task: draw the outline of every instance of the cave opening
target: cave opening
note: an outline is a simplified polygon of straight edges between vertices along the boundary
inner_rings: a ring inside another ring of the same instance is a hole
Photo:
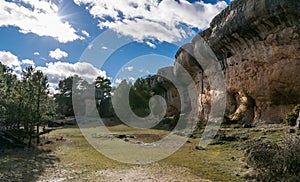
[[[229,50],[226,54],[226,57],[227,59],[232,57],[233,55]]]

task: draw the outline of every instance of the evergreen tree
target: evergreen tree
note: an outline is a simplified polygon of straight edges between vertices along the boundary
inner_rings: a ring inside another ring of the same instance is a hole
[[[109,117],[113,116],[113,112],[111,100],[111,94],[112,90],[111,83],[110,79],[102,77],[103,76],[98,76],[95,81],[95,97],[98,110],[101,117]]]
[[[58,113],[67,116],[74,116],[74,113],[72,103],[72,95],[73,87],[72,89],[73,80],[73,76],[66,78],[63,80],[59,81],[58,88],[58,93],[53,97],[55,97],[55,101],[57,104],[58,105],[57,110]]]

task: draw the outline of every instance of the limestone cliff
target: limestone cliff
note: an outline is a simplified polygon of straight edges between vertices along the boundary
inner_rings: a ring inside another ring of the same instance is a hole
[[[205,39],[216,55],[219,63],[222,69],[227,87],[227,100],[226,117],[230,122],[251,123],[257,124],[264,123],[276,123],[283,122],[285,115],[295,104],[300,103],[300,8],[300,0],[235,0],[227,8],[214,18],[208,29],[198,34]],[[196,38],[189,44],[185,45],[191,51],[184,51],[187,49],[180,49],[176,55],[176,62],[181,64],[188,70],[195,81],[198,88],[200,104],[199,109],[202,116],[210,112],[210,96],[209,83],[205,76],[206,71],[204,65],[198,65],[196,60],[204,58],[198,56],[200,51],[198,45],[200,39]]]

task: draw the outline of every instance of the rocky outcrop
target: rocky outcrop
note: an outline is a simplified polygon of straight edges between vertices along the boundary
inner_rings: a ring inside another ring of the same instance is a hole
[[[215,54],[222,70],[227,88],[227,98],[226,117],[229,122],[252,123],[256,124],[267,123],[279,123],[284,121],[285,115],[296,103],[300,103],[300,23],[300,0],[235,0],[227,8],[214,18],[211,23],[210,28],[198,34],[204,38]],[[206,78],[206,69],[205,65],[198,65],[196,60],[203,59],[199,54],[199,43],[200,39],[196,37],[191,43],[184,46],[176,53],[176,63],[182,64],[190,73],[197,85],[199,94],[197,99],[201,100],[199,108],[202,114],[210,112],[210,84]]]
[[[167,111],[166,115],[169,116],[175,115],[179,113],[181,109],[180,97],[178,91],[172,82],[166,78],[174,77],[173,68],[174,67],[167,67],[160,69],[157,74],[158,75],[160,75],[157,79],[159,83],[154,85],[159,85],[159,88],[158,93],[161,93],[161,97],[162,96],[165,98],[167,106]]]
[[[282,122],[286,113],[291,109],[293,105],[300,102],[300,75],[297,70],[300,68],[300,1],[288,0],[236,0],[226,9],[213,20],[209,29],[200,34],[208,43],[214,51],[220,62],[224,70],[225,79],[227,86],[228,98],[234,97],[232,104],[237,108],[227,113],[230,120],[234,120],[246,122],[265,123],[274,123]]]

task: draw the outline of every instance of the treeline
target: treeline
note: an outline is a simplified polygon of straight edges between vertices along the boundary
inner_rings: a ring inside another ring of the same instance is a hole
[[[31,146],[33,137],[36,136],[37,140],[36,142],[39,143],[39,128],[43,125],[43,121],[48,117],[54,114],[56,106],[53,99],[49,95],[49,86],[47,77],[40,71],[36,70],[32,67],[29,67],[24,70],[21,75],[21,79],[18,79],[11,69],[7,67],[0,63],[0,125],[2,130],[12,131],[17,132],[21,140],[27,139],[29,148]]]
[[[134,83],[124,80],[119,83],[117,87],[112,87],[111,82],[108,78],[98,77],[96,78],[95,82],[90,84],[86,81],[75,75],[60,81],[58,85],[58,93],[54,95],[55,101],[58,105],[57,110],[57,114],[65,116],[74,116],[73,106],[72,101],[72,94],[78,94],[74,97],[81,97],[82,103],[81,107],[85,109],[84,104],[85,91],[89,89],[94,89],[95,93],[96,107],[101,117],[111,117],[118,118],[114,110],[112,103],[112,96],[119,102],[123,101],[124,97],[129,97],[129,102],[130,108],[137,116],[144,117],[150,114],[149,101],[152,96],[159,94],[162,92],[157,80],[157,76],[149,76],[145,78],[138,78]],[[119,107],[123,108],[128,107],[127,103],[118,103]],[[125,95],[124,89],[130,89],[129,95]],[[84,115],[85,110],[82,110],[80,115]],[[72,88],[77,88],[76,92],[73,91]]]
[[[29,67],[23,70],[19,79],[10,68],[0,63],[0,132],[9,132],[15,136],[21,141],[27,144],[29,148],[32,144],[35,138],[36,144],[40,144],[40,135],[45,133],[45,126],[54,120],[75,115],[73,109],[72,98],[73,94],[79,94],[74,97],[83,97],[87,90],[92,89],[95,93],[96,107],[101,117],[117,117],[112,106],[112,97],[118,98],[129,97],[123,94],[122,89],[130,87],[129,99],[130,105],[133,112],[139,116],[144,117],[150,113],[149,102],[151,97],[161,92],[156,76],[149,76],[146,78],[139,78],[134,83],[123,81],[119,84],[117,88],[113,88],[110,80],[99,75],[92,84],[76,75],[64,79],[60,81],[54,95],[50,94],[50,90],[47,76],[41,71],[37,70],[33,67]],[[85,114],[83,109],[81,114]],[[77,88],[76,92],[72,89]],[[84,101],[81,106],[84,106]]]
[[[97,102],[97,107],[102,115],[109,115],[107,109],[111,94],[111,83],[109,79],[99,76],[93,83],[89,83],[78,76],[77,75],[66,78],[60,81],[55,95],[51,95],[47,76],[41,71],[37,70],[32,67],[28,67],[22,71],[21,78],[18,78],[16,74],[14,74],[12,69],[0,63],[0,139],[5,137],[3,134],[12,136],[29,147],[31,147],[34,139],[36,139],[36,144],[40,144],[40,135],[45,133],[45,127],[50,121],[67,116],[74,116],[74,113],[72,103],[73,86],[75,83],[75,88],[81,88],[79,89],[83,94],[86,89],[95,89],[95,98]]]
[[[141,117],[145,117],[149,115],[151,111],[149,107],[149,102],[151,97],[155,95],[160,95],[162,91],[157,80],[157,76],[149,76],[145,78],[138,78],[134,83],[128,82],[124,80],[119,84],[117,88],[114,89],[114,99],[117,101],[123,101],[122,97],[124,97],[124,92],[123,90],[129,89],[129,101],[130,108],[136,115]],[[124,103],[119,103],[118,106],[121,110],[122,107],[127,107],[129,106]],[[152,113],[155,114],[159,114],[157,113]]]
[[[66,116],[74,116],[74,113],[72,100],[73,94],[78,94],[74,97],[83,97],[87,90],[91,89],[95,92],[95,96],[96,106],[98,110],[101,117],[113,117],[113,112],[111,106],[111,94],[112,90],[111,81],[107,78],[102,77],[104,76],[98,76],[93,83],[89,83],[85,80],[81,78],[77,75],[75,75],[64,79],[64,80],[59,81],[57,92],[54,96],[55,103],[57,104],[56,114],[63,117]],[[74,92],[73,88],[76,88],[76,92]],[[82,105],[86,104],[83,101]],[[85,114],[84,112],[79,114]]]

